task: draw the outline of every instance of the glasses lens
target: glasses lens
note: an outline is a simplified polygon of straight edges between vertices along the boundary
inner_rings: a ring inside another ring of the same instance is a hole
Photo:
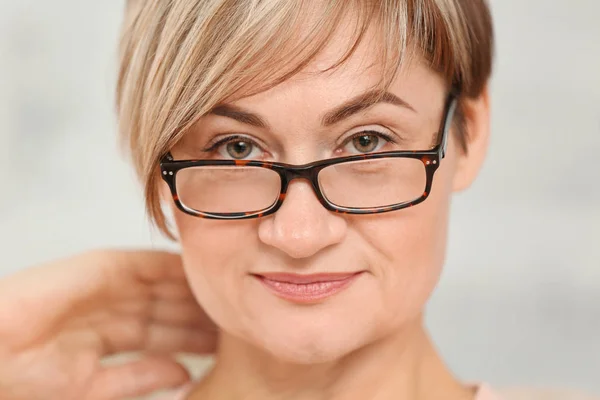
[[[279,196],[281,183],[279,175],[275,171],[260,167],[220,166],[203,166],[183,169],[178,172],[176,178],[177,193],[182,204],[194,210],[207,213],[233,213],[246,212],[250,213],[259,212],[269,208],[276,202]]]
[[[330,202],[340,207],[355,208],[375,208],[394,205],[413,201],[423,196],[427,181],[425,166],[421,160],[409,158],[383,158],[336,164],[325,168],[319,172],[319,184],[325,198]]]

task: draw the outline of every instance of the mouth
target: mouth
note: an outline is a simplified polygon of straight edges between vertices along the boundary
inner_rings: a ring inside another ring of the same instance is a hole
[[[328,274],[318,274],[306,275],[283,273],[253,274],[270,292],[279,297],[292,302],[308,304],[322,301],[335,295],[350,287],[353,282],[361,275],[363,271],[360,272]]]

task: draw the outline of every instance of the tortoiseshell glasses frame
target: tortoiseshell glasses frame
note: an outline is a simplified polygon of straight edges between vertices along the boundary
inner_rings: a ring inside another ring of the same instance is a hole
[[[326,209],[336,213],[347,214],[374,214],[388,212],[414,206],[424,201],[430,195],[434,175],[446,153],[449,132],[458,101],[458,93],[455,89],[448,95],[442,120],[437,135],[437,145],[429,150],[415,151],[411,150],[378,152],[326,159],[302,165],[295,165],[283,163],[252,160],[174,160],[169,152],[161,160],[160,165],[161,175],[163,179],[169,186],[174,202],[178,209],[185,213],[196,217],[212,219],[232,220],[256,218],[265,216],[275,213],[282,205],[290,182],[294,179],[304,179],[309,181],[319,201]],[[424,191],[421,196],[416,199],[402,203],[378,207],[358,208],[344,207],[332,203],[323,195],[318,179],[319,172],[326,167],[337,164],[383,158],[404,158],[420,160],[423,164],[426,172],[426,182]],[[187,168],[203,166],[256,167],[269,169],[275,171],[279,175],[281,182],[279,195],[276,201],[268,208],[256,211],[240,212],[214,213],[195,210],[183,204],[178,196],[176,181],[178,172]]]

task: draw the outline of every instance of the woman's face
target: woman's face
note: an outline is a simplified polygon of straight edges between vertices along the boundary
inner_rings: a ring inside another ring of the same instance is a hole
[[[175,210],[175,218],[183,250],[184,264],[192,288],[198,300],[221,329],[267,351],[279,359],[302,363],[320,362],[335,359],[369,343],[398,331],[417,320],[440,275],[445,253],[448,212],[451,193],[460,186],[466,186],[475,174],[462,172],[471,161],[458,150],[451,136],[447,154],[435,175],[431,194],[424,203],[403,210],[368,216],[335,214],[321,206],[309,182],[298,179],[292,181],[282,206],[275,214],[258,219],[227,221],[196,218]],[[325,127],[323,119],[335,109],[369,90],[381,77],[376,55],[366,40],[345,64],[331,71],[321,72],[337,61],[345,48],[342,44],[344,32],[299,75],[267,91],[228,104],[259,117],[265,125],[260,127],[234,115],[206,115],[173,150],[174,158],[255,159],[301,164],[330,157],[403,148],[426,150],[431,148],[442,119],[447,88],[442,78],[418,60],[404,67],[388,91],[407,103],[403,105],[381,102],[361,111],[348,113],[340,120]],[[330,273],[358,273],[345,289],[325,298],[301,301],[279,297],[260,277],[270,273],[288,273],[302,275]],[[232,145],[224,144],[210,152],[198,150],[232,134],[237,136]],[[348,139],[362,131],[369,131],[363,139]]]

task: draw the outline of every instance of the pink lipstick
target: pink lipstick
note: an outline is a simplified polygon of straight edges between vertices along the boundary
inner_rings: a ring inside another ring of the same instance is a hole
[[[267,288],[278,297],[294,302],[301,303],[313,303],[330,297],[342,291],[351,285],[361,272],[356,273],[322,274],[305,275],[277,273],[254,275]]]

